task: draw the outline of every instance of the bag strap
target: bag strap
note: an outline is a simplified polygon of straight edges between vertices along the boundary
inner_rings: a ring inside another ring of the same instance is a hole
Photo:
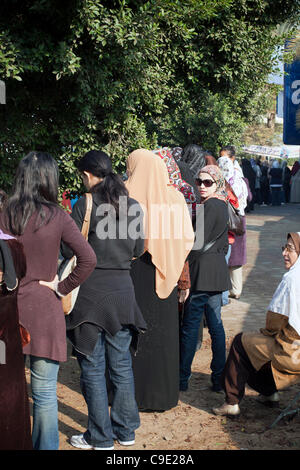
[[[92,207],[92,201],[93,203],[92,196],[89,192],[85,194],[86,198],[86,210],[84,219],[82,227],[81,232],[85,239],[87,240],[88,238],[90,223]]]
[[[203,246],[202,249],[198,250],[201,252],[199,253],[203,253],[209,250],[215,243],[224,233],[228,231],[228,227],[226,226],[225,230],[224,230],[212,241]]]

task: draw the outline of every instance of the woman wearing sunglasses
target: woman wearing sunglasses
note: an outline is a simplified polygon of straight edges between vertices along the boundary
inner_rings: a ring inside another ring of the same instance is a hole
[[[300,232],[288,233],[286,245],[281,248],[285,267],[288,271],[283,277],[275,292],[267,311],[265,327],[258,332],[239,333],[233,340],[223,373],[222,383],[226,396],[226,401],[221,407],[212,409],[216,415],[236,415],[240,413],[239,405],[245,393],[245,385],[247,384],[256,391],[260,393],[259,401],[269,406],[278,406],[279,398],[277,391],[292,385],[300,380],[300,288],[299,284],[300,274]]]
[[[188,382],[191,375],[191,367],[197,345],[198,331],[204,312],[212,342],[212,358],[211,367],[212,373],[211,378],[213,391],[218,391],[222,390],[220,381],[225,362],[225,334],[221,318],[221,312],[222,292],[232,288],[225,258],[228,248],[228,219],[227,196],[225,189],[225,180],[219,167],[215,165],[207,165],[201,169],[196,181],[202,204],[204,205],[204,246],[199,250],[192,250],[188,258],[190,267],[191,287],[191,294],[185,305],[181,331],[180,388],[184,392],[188,387]]]

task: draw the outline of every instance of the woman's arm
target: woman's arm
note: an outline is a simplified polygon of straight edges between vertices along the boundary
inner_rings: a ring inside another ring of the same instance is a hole
[[[64,280],[58,283],[58,292],[64,296],[83,283],[95,268],[97,260],[94,250],[92,248],[82,235],[78,227],[74,221],[67,213],[63,213],[63,222],[62,241],[68,245],[77,258],[77,265],[71,274]]]
[[[189,295],[189,291],[191,287],[191,281],[190,279],[189,264],[187,260],[184,265],[183,270],[180,277],[178,281],[178,300],[180,303],[184,303]]]
[[[82,196],[76,203],[73,208],[72,212],[71,217],[75,222],[80,231],[82,227],[84,219],[86,208],[86,198]],[[62,241],[61,246],[61,253],[64,259],[71,259],[74,254],[74,252],[69,245]]]

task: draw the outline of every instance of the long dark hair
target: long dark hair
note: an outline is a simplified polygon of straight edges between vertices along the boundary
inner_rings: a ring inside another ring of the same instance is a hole
[[[105,152],[93,150],[86,153],[78,163],[77,167],[80,172],[86,171],[99,178],[103,178],[102,181],[91,188],[90,192],[98,195],[102,203],[112,204],[118,216],[119,214],[119,197],[124,196],[128,197],[128,192],[120,176],[113,172],[111,159]]]
[[[23,234],[28,221],[33,214],[37,211],[36,226],[36,230],[41,226],[48,223],[52,218],[55,212],[55,207],[57,207],[59,173],[57,163],[50,154],[42,152],[36,152],[32,151],[21,160],[17,169],[13,191],[11,196],[6,203],[4,211],[8,228],[12,234],[19,235]],[[46,218],[45,206],[49,207],[50,211]]]

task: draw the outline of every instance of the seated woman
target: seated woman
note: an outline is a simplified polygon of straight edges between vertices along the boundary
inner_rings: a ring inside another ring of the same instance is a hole
[[[296,383],[300,380],[300,365],[299,356],[300,334],[300,262],[299,258],[300,248],[300,232],[288,233],[287,243],[283,248],[283,255],[285,267],[288,271],[277,288],[268,309],[265,328],[256,333],[240,333],[234,339],[226,363],[223,374],[223,385],[226,395],[226,402],[219,408],[214,408],[213,412],[218,415],[236,415],[240,413],[239,405],[244,395],[246,384],[261,394],[261,400],[267,404],[276,404],[279,400],[277,391]]]
[[[32,450],[30,417],[22,345],[17,304],[17,299],[19,280],[25,276],[26,268],[25,256],[23,250],[23,246],[14,238],[5,234],[0,229],[0,385],[0,450]]]

